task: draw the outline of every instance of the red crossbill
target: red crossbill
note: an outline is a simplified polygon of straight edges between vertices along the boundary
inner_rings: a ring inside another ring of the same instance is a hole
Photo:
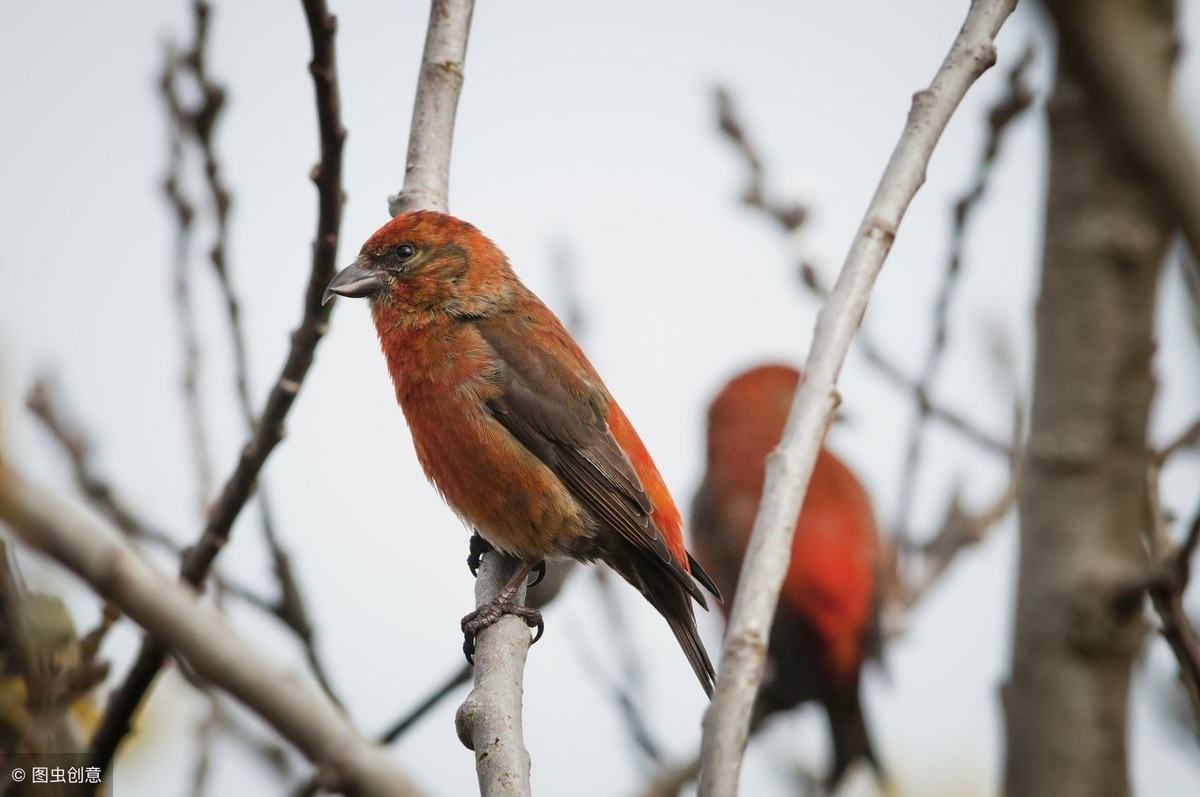
[[[854,760],[865,757],[878,770],[860,705],[859,678],[864,658],[878,643],[876,573],[879,545],[877,529],[867,493],[849,469],[824,447],[818,455],[796,527],[790,565],[782,589],[770,636],[767,670],[755,709],[756,720],[814,699],[822,704],[829,715],[835,761],[830,780],[835,784]],[[769,364],[746,372],[729,381],[712,403],[708,414],[707,471],[693,503],[692,530],[697,557],[727,595],[734,592],[764,486],[766,457],[779,443],[800,375],[794,368]]]
[[[368,298],[383,352],[423,470],[453,510],[493,548],[520,559],[523,565],[494,603],[463,619],[468,637],[506,612],[540,625],[535,610],[514,605],[512,597],[531,571],[549,557],[605,562],[633,586],[664,616],[706,692],[710,694],[715,672],[696,629],[692,600],[706,607],[700,584],[716,594],[716,587],[685,551],[681,516],[642,441],[582,351],[557,318],[517,277],[504,254],[474,226],[440,212],[416,211],[391,220],[366,241],[356,261],[336,276],[325,293]]]

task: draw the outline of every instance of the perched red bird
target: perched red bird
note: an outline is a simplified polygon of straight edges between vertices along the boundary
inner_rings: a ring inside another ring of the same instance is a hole
[[[369,238],[355,262],[336,276],[325,293],[368,298],[384,355],[423,470],[453,510],[491,546],[522,561],[522,566],[494,603],[463,619],[469,646],[474,633],[509,612],[540,626],[535,610],[514,605],[513,595],[534,568],[549,557],[604,561],[632,585],[664,616],[706,692],[711,695],[714,669],[697,632],[691,599],[708,608],[697,581],[719,597],[715,585],[684,549],[681,516],[642,441],[581,350],[557,318],[515,275],[505,255],[474,226],[441,212],[419,211],[397,216]]]
[[[770,637],[767,672],[755,708],[756,721],[811,700],[820,701],[829,715],[835,761],[830,780],[835,785],[853,761],[864,757],[879,771],[860,706],[859,677],[864,658],[878,646],[876,581],[879,546],[877,529],[867,493],[849,469],[825,448],[820,449],[797,524],[789,569],[784,582]],[[779,444],[800,375],[794,368],[768,364],[748,371],[731,380],[714,399],[708,414],[707,471],[693,503],[692,530],[697,557],[727,596],[734,592],[764,484],[766,456]]]

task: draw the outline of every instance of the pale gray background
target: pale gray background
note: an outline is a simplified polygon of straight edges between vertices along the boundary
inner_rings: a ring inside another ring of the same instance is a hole
[[[550,254],[560,241],[573,252],[589,323],[584,345],[647,443],[682,505],[700,476],[702,408],[734,371],[765,358],[803,361],[817,306],[796,287],[790,247],[765,220],[738,206],[742,167],[715,131],[711,84],[728,83],[767,161],[774,189],[814,203],[804,251],[833,276],[906,116],[911,93],[927,84],[961,22],[965,2],[480,2],[473,26],[455,145],[450,204],[506,249],[521,276],[555,308],[564,306]],[[154,91],[165,39],[191,35],[184,1],[12,3],[0,32],[0,286],[0,396],[6,454],[40,480],[67,490],[68,472],[21,405],[34,372],[51,369],[97,440],[102,464],[146,514],[189,541],[198,527],[179,391],[180,356],[169,297],[172,224],[158,193],[166,157],[164,114]],[[380,730],[460,662],[458,620],[472,602],[463,530],[421,476],[363,304],[343,301],[267,474],[282,528],[308,592],[334,678],[364,732]],[[216,6],[210,68],[231,90],[218,146],[235,198],[230,266],[243,301],[258,400],[278,371],[306,281],[317,197],[306,176],[317,155],[307,36],[298,2],[229,2]],[[867,714],[898,795],[993,795],[1002,756],[998,691],[1006,670],[1016,533],[1011,517],[978,550],[963,556],[887,651],[887,671],[866,678]],[[1027,386],[1044,175],[1044,117],[1035,110],[1012,131],[970,241],[939,397],[999,435],[1008,427],[1008,401],[986,355],[992,327],[1010,336]],[[592,579],[579,578],[548,614],[547,637],[530,653],[525,718],[537,794],[630,795],[641,781],[620,718],[581,665],[581,655],[615,671]],[[427,2],[337,3],[348,195],[340,263],[386,218],[386,195],[399,188]],[[943,271],[951,203],[970,178],[983,137],[982,109],[1001,93],[1004,73],[1031,36],[1040,44],[1036,78],[1046,88],[1051,58],[1037,7],[1021,7],[1000,37],[1001,65],[979,83],[949,127],[880,281],[865,322],[896,360],[915,373],[927,346],[931,300]],[[852,353],[840,384],[852,422],[835,429],[830,442],[862,475],[885,522],[892,517],[911,408]],[[1174,669],[1157,641],[1139,669],[1131,729],[1135,786],[1145,796],[1200,792],[1200,755],[1170,723],[1163,688]],[[173,673],[160,682],[141,735],[119,767],[120,795],[185,794],[192,732],[204,705]],[[703,697],[661,619],[623,587],[624,605],[650,674],[652,729],[677,758],[696,749]],[[1177,273],[1165,276],[1155,439],[1164,440],[1196,415],[1196,341],[1187,334]],[[202,264],[196,279],[217,472],[228,473],[244,437],[232,397],[227,338],[213,284]],[[1004,466],[942,431],[933,436],[917,505],[920,528],[933,528],[955,483],[980,505],[1003,484]],[[471,758],[452,735],[453,699],[396,747],[395,761],[437,795],[473,792]],[[824,726],[811,711],[755,742],[748,757],[746,794],[779,793],[781,757],[823,766]],[[247,511],[221,564],[229,574],[272,588],[254,511]],[[272,783],[250,759],[223,747],[212,794],[266,793]],[[234,609],[235,625],[276,663],[301,669],[293,641],[254,612]],[[1182,457],[1165,474],[1166,506],[1190,518],[1200,466]],[[70,578],[45,567],[30,574],[35,587],[71,593],[81,625],[93,623],[96,609]],[[1176,87],[1186,121],[1197,129],[1200,62],[1187,48]],[[139,637],[123,627],[106,647],[121,673]],[[1200,32],[1200,5],[1183,5],[1185,40]],[[705,617],[702,631],[715,652],[721,629]],[[864,777],[850,791],[872,793]]]

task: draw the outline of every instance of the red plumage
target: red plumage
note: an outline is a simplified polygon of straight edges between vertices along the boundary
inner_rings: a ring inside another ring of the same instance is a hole
[[[828,712],[835,756],[831,781],[837,782],[851,763],[862,756],[878,768],[858,699],[861,664],[878,642],[876,584],[879,540],[868,495],[851,471],[827,449],[820,449],[796,528],[789,569],[783,585],[769,643],[768,668],[756,708],[757,719],[813,699],[820,702]],[[754,368],[732,379],[713,401],[708,416],[707,470],[693,506],[692,530],[697,557],[726,594],[733,594],[765,481],[765,458],[779,444],[800,375],[794,368],[770,365]]]
[[[369,298],[381,346],[422,467],[448,504],[492,546],[530,565],[554,557],[605,561],[636,588],[664,615],[706,692],[712,693],[713,668],[697,633],[691,599],[706,605],[696,581],[716,591],[708,577],[691,560],[684,547],[681,516],[643,443],[579,347],[553,313],[517,279],[503,253],[475,227],[442,213],[419,211],[394,218],[365,243],[356,262],[332,281],[329,292]]]

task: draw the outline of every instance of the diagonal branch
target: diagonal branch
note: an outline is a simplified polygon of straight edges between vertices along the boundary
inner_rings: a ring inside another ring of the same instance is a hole
[[[965,22],[929,88],[916,93],[904,131],[869,206],[830,298],[819,316],[811,348],[781,444],[769,458],[766,485],[739,581],[742,586],[734,599],[711,708],[704,719],[699,796],[714,797],[736,794],[741,761],[747,738],[752,705],[762,674],[770,627],[787,565],[797,519],[818,450],[837,407],[836,379],[865,310],[867,300],[908,205],[923,182],[927,164],[945,126],[967,90],[995,61],[994,36],[1015,6],[1015,0],[972,0]]]
[[[1155,454],[1156,461],[1160,466],[1176,453],[1184,449],[1200,447],[1200,418],[1194,421],[1184,430]]]
[[[168,134],[169,148],[167,174],[163,184],[163,190],[173,214],[175,226],[173,262],[174,279],[172,292],[183,359],[182,391],[197,484],[197,506],[202,513],[211,499],[213,487],[213,472],[208,446],[209,437],[199,389],[201,354],[197,325],[192,301],[190,248],[196,211],[194,205],[183,192],[184,149],[181,119],[185,117],[176,86],[181,60],[173,46],[168,46],[163,70],[159,82],[159,90],[169,114]]]
[[[181,568],[181,578],[189,584],[201,586],[219,552],[227,542],[232,526],[254,491],[260,471],[282,438],[284,421],[313,362],[316,347],[327,330],[332,306],[322,306],[321,297],[333,275],[344,197],[341,187],[342,151],[346,133],[341,124],[333,40],[337,24],[323,0],[302,0],[313,46],[313,60],[310,66],[315,88],[322,155],[311,176],[319,193],[318,223],[302,320],[292,335],[288,357],[269,395],[260,420],[211,512],[201,538],[185,555]],[[93,741],[89,757],[92,765],[107,769],[119,743],[130,730],[130,720],[165,661],[168,647],[153,636],[147,636],[126,680],[111,699]]]
[[[1187,696],[1194,720],[1200,724],[1200,640],[1184,609],[1183,597],[1190,583],[1192,558],[1200,542],[1200,507],[1196,513],[1182,542],[1177,545],[1170,540],[1159,498],[1159,466],[1152,462],[1147,471],[1147,545],[1152,557],[1152,565],[1145,587],[1161,623],[1159,632],[1170,647],[1179,667],[1179,679]],[[1141,589],[1135,587],[1132,595],[1140,606]]]
[[[1008,91],[988,113],[988,132],[982,156],[977,166],[972,185],[955,203],[950,252],[933,311],[933,337],[914,389],[915,396],[926,397],[930,394],[944,358],[949,338],[949,308],[961,275],[969,225],[986,193],[989,180],[1006,133],[1012,124],[1031,106],[1034,95],[1027,82],[1027,73],[1033,61],[1034,49],[1030,43],[1008,74]],[[916,482],[920,467],[926,426],[931,414],[928,401],[917,401],[917,414],[910,428],[899,491],[895,531],[900,548],[905,548],[910,538],[911,510],[916,491]]]
[[[263,718],[323,770],[327,788],[358,796],[417,797],[417,790],[392,768],[383,752],[360,737],[337,708],[323,694],[307,688],[297,679],[270,667],[230,629],[213,609],[201,603],[195,589],[171,582],[120,539],[118,531],[92,523],[48,493],[29,484],[0,463],[0,518],[28,545],[53,558],[88,582],[97,593],[121,606],[125,613],[175,650],[205,679],[219,686]]]
[[[739,153],[746,168],[748,185],[742,196],[743,203],[762,212],[777,223],[785,234],[795,235],[807,217],[807,210],[802,204],[766,199],[765,167],[737,111],[733,98],[727,90],[719,87],[716,92],[717,97],[718,127]],[[862,329],[857,339],[859,349],[870,364],[899,390],[910,394],[921,415],[940,422],[951,428],[976,445],[992,453],[1008,457],[1011,451],[1005,443],[978,428],[974,423],[957,412],[934,401],[917,380],[909,376],[886,355],[867,330]],[[828,301],[830,289],[822,280],[812,262],[805,261],[800,264],[800,279],[805,288],[821,301]]]
[[[94,461],[91,444],[85,432],[68,418],[49,381],[39,377],[32,386],[26,400],[27,407],[42,424],[67,457],[77,489],[90,504],[130,539],[176,556],[183,555],[183,547],[169,534],[136,514],[120,496],[119,492],[99,470]],[[218,572],[213,577],[218,588],[263,611],[277,616],[276,608],[259,594],[244,585],[228,580]]]

